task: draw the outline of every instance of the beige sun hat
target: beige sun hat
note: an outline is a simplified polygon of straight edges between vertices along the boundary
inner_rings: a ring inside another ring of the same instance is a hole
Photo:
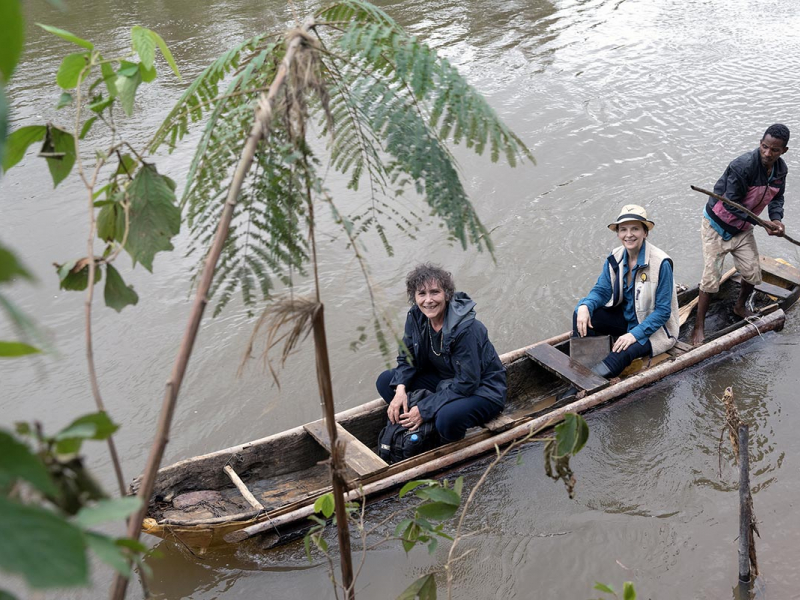
[[[630,221],[639,221],[645,224],[648,230],[652,230],[655,225],[654,222],[647,219],[647,212],[643,207],[633,204],[629,204],[622,207],[620,213],[615,222],[608,225],[609,230],[616,231],[619,224]]]

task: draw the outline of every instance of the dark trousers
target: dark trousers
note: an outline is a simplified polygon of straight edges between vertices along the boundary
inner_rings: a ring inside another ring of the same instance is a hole
[[[598,307],[591,317],[592,328],[588,328],[588,336],[602,335],[621,336],[628,332],[628,323],[624,316],[623,305],[612,308]],[[610,352],[602,361],[610,371],[609,377],[616,377],[637,358],[648,356],[652,356],[652,346],[648,338],[645,344],[641,344],[637,341],[630,345],[626,350],[619,352]],[[577,310],[573,314],[573,337],[577,337]]]
[[[477,396],[471,396],[454,400],[441,407],[435,414],[435,426],[439,434],[446,443],[464,438],[467,428],[480,425],[492,419],[500,413],[501,407],[487,399]],[[430,371],[425,371],[417,374],[406,387],[407,394],[416,389],[426,389],[434,393],[438,384],[442,379],[437,373]],[[388,370],[381,373],[376,382],[377,390],[388,405],[394,397],[396,389],[390,385],[395,370]]]

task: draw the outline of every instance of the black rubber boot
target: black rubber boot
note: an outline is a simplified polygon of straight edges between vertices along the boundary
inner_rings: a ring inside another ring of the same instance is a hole
[[[606,379],[611,378],[612,374],[611,370],[607,367],[606,362],[602,361],[591,368],[591,371],[597,375]],[[572,386],[565,391],[559,394],[556,398],[556,400],[561,400],[569,397],[574,396],[578,393],[578,389],[576,387]]]

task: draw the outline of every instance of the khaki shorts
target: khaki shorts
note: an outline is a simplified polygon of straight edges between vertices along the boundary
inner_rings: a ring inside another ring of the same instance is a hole
[[[758,250],[753,229],[736,235],[726,242],[719,233],[712,227],[707,218],[702,218],[701,234],[704,260],[704,266],[702,278],[699,286],[701,291],[708,293],[716,293],[719,289],[725,255],[730,253],[733,257],[734,265],[744,281],[752,285],[759,285],[762,281]]]

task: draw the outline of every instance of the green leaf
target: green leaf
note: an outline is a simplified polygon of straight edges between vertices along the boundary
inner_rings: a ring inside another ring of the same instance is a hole
[[[69,291],[84,291],[88,285],[89,266],[88,259],[82,258],[83,259],[70,261],[62,265],[56,265],[60,283],[60,288]],[[95,263],[95,285],[102,279],[102,271]]]
[[[137,304],[139,298],[132,286],[126,285],[120,274],[111,264],[107,264],[106,269],[106,281],[104,293],[105,304],[120,313],[127,305],[133,305]]]
[[[148,30],[150,34],[154,39],[168,64],[179,81],[182,79],[177,65],[172,54],[161,36],[152,30]]]
[[[402,487],[399,493],[399,498],[403,498],[407,493],[415,489],[420,486],[425,485],[429,486],[432,485],[438,485],[438,482],[435,480],[415,480],[407,483]]]
[[[40,155],[45,154],[54,154],[57,156],[45,156],[53,181],[55,187],[68,176],[76,160],[74,136],[70,133],[52,125],[48,125],[46,131],[45,137]]]
[[[110,420],[106,413],[98,412],[81,417],[62,430],[53,438],[56,442],[55,453],[62,456],[76,455],[80,450],[83,442],[88,439],[102,440],[111,436],[119,427]]]
[[[144,63],[139,63],[139,69],[141,76],[143,82],[147,83],[151,82],[156,79],[157,73],[155,67],[148,69],[144,66]]]
[[[332,493],[327,493],[316,500],[314,504],[314,511],[323,514],[326,518],[330,518],[333,514],[335,510],[335,502]]]
[[[416,495],[424,500],[430,500],[458,506],[460,503],[460,497],[454,490],[437,487],[426,488],[428,489],[417,490]]]
[[[77,87],[81,73],[88,64],[89,53],[74,53],[64,57],[56,75],[56,81],[59,86],[64,89],[71,89]]]
[[[17,600],[17,598],[4,590],[0,590],[0,600]]]
[[[138,54],[146,70],[151,70],[153,67],[155,56],[156,41],[151,31],[142,27],[137,25],[132,27],[131,32],[132,46],[134,51]]]
[[[0,341],[0,358],[8,358],[17,357],[40,353],[40,350],[27,344],[19,342]]]
[[[107,413],[103,411],[87,414],[76,419],[69,425],[56,434],[54,439],[58,441],[72,438],[76,438],[99,440],[105,440],[119,429],[119,425],[113,423]]]
[[[0,497],[0,542],[0,570],[23,576],[30,587],[38,589],[84,585],[88,584],[88,568],[82,531],[55,514],[39,507],[19,504]]]
[[[115,82],[117,76],[111,64],[102,61],[101,66],[101,72],[104,83],[105,82],[107,90],[112,100],[118,96],[118,91],[116,87]],[[96,110],[96,112],[101,112]],[[92,110],[95,110],[93,107]],[[110,104],[109,100],[108,104]]]
[[[82,140],[85,138],[93,124],[97,120],[98,116],[95,116],[90,118],[86,121],[82,127],[79,135],[79,139]]]
[[[5,154],[3,158],[2,169],[6,172],[19,162],[24,156],[30,145],[44,139],[46,131],[46,126],[42,125],[33,125],[20,128],[15,131],[7,138],[6,143]]]
[[[32,281],[34,279],[30,274],[21,264],[12,252],[0,244],[0,282],[8,282],[13,280],[16,275]]]
[[[168,179],[158,173],[154,165],[145,165],[139,170],[128,188],[130,202],[129,219],[130,223],[126,249],[135,263],[140,262],[148,271],[152,272],[153,258],[157,252],[172,250],[171,238],[179,232],[181,216],[176,204],[175,194],[170,186]]]
[[[594,588],[596,590],[611,594],[616,595],[616,594],[613,589],[609,586],[605,584],[598,582],[596,582]]]
[[[0,84],[0,168],[2,165],[4,160],[7,135],[8,130],[9,106],[5,96],[2,84]]]
[[[97,556],[101,560],[113,568],[122,575],[128,577],[131,573],[131,567],[125,551],[115,543],[115,540],[107,536],[91,532],[85,532],[85,540],[88,546]]]
[[[570,454],[575,455],[582,449],[588,439],[589,431],[586,421],[579,415],[572,413],[567,413],[564,418],[564,421],[554,428],[556,436],[556,455],[560,457]]]
[[[416,580],[397,597],[397,600],[426,600],[436,600],[436,583],[434,574],[428,574]]]
[[[628,581],[629,582],[624,582],[623,593],[623,600],[636,600],[636,594],[633,583]]]
[[[128,61],[120,61],[120,67],[117,72],[117,76],[133,77],[139,70],[139,64]]]
[[[106,108],[115,102],[113,97],[105,98],[100,97],[99,99],[89,104],[88,107],[93,113],[99,114]]]
[[[428,551],[429,555],[433,555],[435,552],[438,546],[438,539],[434,537],[432,537],[428,543]]]
[[[448,503],[440,502],[434,502],[421,505],[415,511],[421,516],[431,520],[440,521],[446,520],[452,517],[459,507]]]
[[[69,93],[65,92],[62,93],[56,106],[57,110],[70,105],[74,101],[73,96]]]
[[[135,496],[126,496],[128,497],[100,500],[94,506],[88,507],[84,506],[73,519],[73,523],[82,528],[88,528],[98,524],[113,521],[121,521],[137,511],[141,505],[141,499]]]
[[[115,84],[122,107],[127,116],[131,116],[133,112],[136,91],[142,80],[141,74],[137,66],[135,74],[131,76],[118,75]]]
[[[40,23],[35,23],[40,27],[46,31],[55,35],[67,41],[78,45],[87,49],[92,50],[95,46],[90,42],[78,37],[69,32],[52,26],[44,25]]]
[[[396,526],[394,535],[397,537],[403,537],[403,531],[407,529],[413,523],[413,519],[404,519],[399,522]]]
[[[459,476],[456,480],[454,484],[454,490],[459,497],[459,499],[462,495],[464,481],[464,477],[463,476]]]
[[[4,0],[0,5],[0,39],[2,43],[0,47],[0,82],[8,82],[17,64],[23,48],[25,26],[21,8],[21,2],[17,0]]]
[[[99,238],[107,242],[117,240],[121,242],[124,236],[125,220],[124,211],[118,202],[108,201],[106,205],[102,206],[97,218],[97,234]],[[95,207],[99,204],[95,202]]]
[[[56,495],[57,491],[44,465],[38,457],[24,444],[5,431],[0,430],[0,489],[6,488],[17,479],[24,479],[46,495]]]

